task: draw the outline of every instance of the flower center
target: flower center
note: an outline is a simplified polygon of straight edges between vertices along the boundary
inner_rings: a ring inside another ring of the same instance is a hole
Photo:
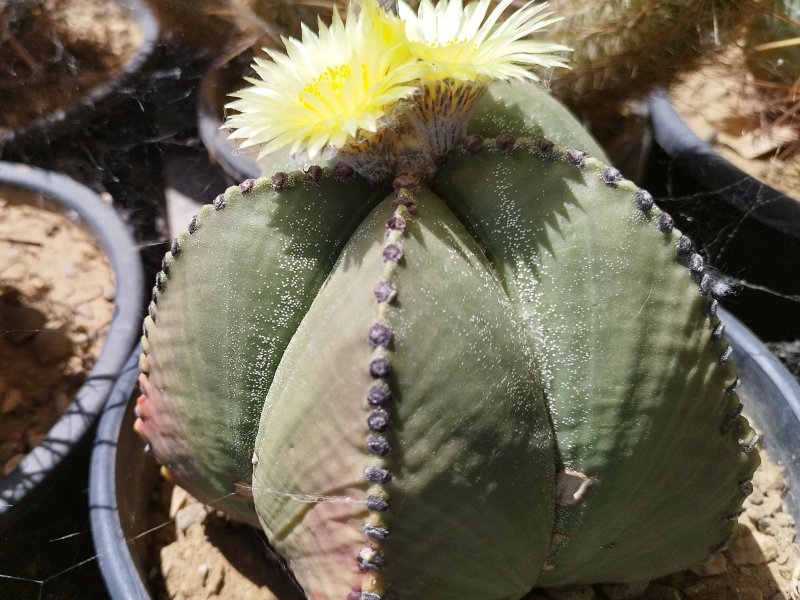
[[[442,42],[430,42],[426,44],[432,48],[437,48],[450,47],[461,44],[465,44],[468,40],[464,38],[459,39],[455,38],[450,40]]]
[[[350,65],[342,64],[334,67],[328,67],[312,81],[306,84],[298,95],[299,102],[307,108],[310,108],[307,96],[312,96],[322,101],[324,95],[331,92],[340,92],[346,80],[350,77],[352,72]]]

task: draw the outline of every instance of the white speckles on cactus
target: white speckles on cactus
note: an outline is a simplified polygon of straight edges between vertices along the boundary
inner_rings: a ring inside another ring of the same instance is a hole
[[[489,141],[472,134],[428,186],[399,186],[393,198],[380,202],[389,190],[357,182],[333,182],[332,171],[280,174],[235,188],[202,212],[174,247],[157,287],[146,326],[144,370],[149,371],[139,426],[158,457],[191,492],[254,524],[256,516],[312,598],[339,600],[361,591],[362,599],[387,597],[486,600],[519,598],[534,584],[640,580],[696,563],[727,538],[758,459],[735,392],[735,377],[710,297],[723,290],[649,196],[581,150],[505,135]],[[529,133],[567,127],[565,137],[584,150],[594,144],[579,126],[548,104],[537,121],[540,91],[515,84],[486,94],[474,134],[508,122]],[[236,482],[249,481],[254,467],[253,500],[233,496]]]
[[[729,366],[718,364],[724,345],[713,341],[703,311],[703,301],[686,268],[675,257],[676,232],[662,233],[657,230],[658,210],[639,211],[634,204],[635,187],[628,182],[604,183],[602,165],[588,158],[580,168],[562,159],[544,160],[519,147],[511,154],[484,150],[479,161],[475,155],[456,156],[439,174],[433,188],[443,196],[486,248],[515,307],[521,313],[540,354],[561,467],[574,469],[598,480],[579,505],[558,510],[556,528],[559,541],[548,561],[555,567],[542,574],[541,584],[629,580],[651,577],[683,567],[692,556],[699,560],[724,538],[729,525],[724,519],[742,501],[735,482],[753,472],[755,457],[744,455],[734,435],[720,436],[720,425],[731,405],[723,390],[736,377]],[[516,198],[521,215],[510,220],[493,198],[497,187]],[[496,179],[499,165],[504,165],[502,181]]]

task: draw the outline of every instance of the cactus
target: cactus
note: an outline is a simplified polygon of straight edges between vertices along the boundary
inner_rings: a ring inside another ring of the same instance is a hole
[[[572,58],[572,69],[556,76],[551,85],[555,95],[579,112],[616,111],[624,101],[642,99],[657,86],[668,87],[680,76],[699,66],[713,54],[725,48],[741,34],[742,27],[758,10],[760,0],[684,0],[665,2],[654,0],[604,0],[593,2],[583,2],[579,0],[554,0],[555,10],[566,18],[554,25],[553,38],[575,49]]]
[[[136,427],[171,477],[200,499],[263,529],[309,597],[372,600],[397,598],[520,599],[535,585],[641,580],[692,565],[727,542],[758,461],[755,440],[736,395],[737,378],[716,310],[718,297],[730,291],[642,189],[582,149],[602,153],[573,117],[533,83],[500,81],[481,89],[466,135],[442,136],[456,130],[448,121],[435,137],[409,141],[407,125],[424,116],[430,86],[409,100],[414,116],[395,119],[396,130],[357,140],[371,156],[354,158],[350,147],[328,166],[315,165],[234,186],[201,210],[164,258],[145,323]],[[462,99],[470,90],[446,80],[448,98]],[[443,125],[434,107],[432,128]],[[400,169],[386,180],[387,164]]]
[[[9,0],[0,5],[0,46],[1,51],[0,70],[6,78],[16,76],[18,71],[27,72],[42,68],[37,56],[44,53],[43,48],[47,48],[54,31],[54,27],[48,15],[48,11],[52,12],[52,7],[44,0]]]
[[[756,79],[777,83],[790,88],[799,84],[800,76],[800,12],[800,3],[796,0],[775,0],[768,4],[770,10],[763,10],[749,25],[745,39],[744,49],[747,66]]]

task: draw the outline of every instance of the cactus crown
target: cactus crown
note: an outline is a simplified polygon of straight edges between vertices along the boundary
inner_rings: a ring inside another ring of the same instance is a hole
[[[434,6],[428,1],[422,3],[417,16],[404,2],[399,7],[404,20],[381,9],[376,0],[364,0],[359,14],[351,7],[345,24],[334,14],[331,27],[320,25],[319,35],[304,28],[302,41],[286,39],[287,54],[268,51],[274,63],[257,59],[254,67],[260,78],[250,80],[253,86],[237,93],[228,108],[238,111],[227,123],[232,138],[243,140],[243,146],[261,145],[262,156],[291,144],[293,152],[305,151],[312,160],[326,148],[371,181],[387,181],[401,172],[414,170],[430,176],[462,136],[476,101],[484,92],[486,82],[495,79],[536,79],[529,66],[565,66],[555,53],[567,49],[560,45],[522,39],[552,22],[543,5],[527,5],[502,23],[498,18],[513,0],[504,0],[488,15],[489,0],[480,0],[464,10],[460,0],[446,0]]]
[[[715,315],[718,297],[729,291],[648,194],[581,148],[603,153],[565,110],[529,82],[487,82],[433,77],[400,101],[401,117],[375,132],[359,130],[338,152],[339,162],[242,182],[203,208],[166,255],[144,325],[142,372],[136,427],[174,478],[198,497],[264,529],[311,598],[378,600],[394,597],[481,600],[521,598],[533,585],[634,580],[657,576],[701,560],[727,540],[758,460],[753,433],[742,416],[723,326]],[[366,2],[376,32],[388,38],[398,21]],[[480,43],[515,33],[514,19],[492,25]],[[481,3],[465,15],[462,31],[482,32]]]

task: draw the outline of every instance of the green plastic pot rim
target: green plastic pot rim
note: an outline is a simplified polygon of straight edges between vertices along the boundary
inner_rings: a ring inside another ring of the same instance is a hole
[[[88,436],[99,418],[107,398],[131,349],[140,335],[144,282],[143,270],[138,249],[129,230],[113,208],[90,189],[63,175],[16,163],[0,162],[0,185],[31,190],[74,213],[96,238],[109,260],[115,275],[115,301],[114,315],[101,351],[86,380],[67,409],[50,429],[42,442],[30,451],[11,473],[0,479],[0,523],[10,518],[25,501],[26,497],[44,482],[56,470],[72,449]]]
[[[91,88],[82,97],[78,103],[59,108],[21,127],[14,129],[0,128],[0,151],[32,146],[39,142],[49,143],[53,139],[64,135],[75,128],[95,111],[97,107],[117,91],[132,84],[151,57],[160,38],[160,25],[150,8],[141,0],[114,0],[123,7],[136,22],[142,33],[142,40],[135,53],[124,67],[112,78]]]

